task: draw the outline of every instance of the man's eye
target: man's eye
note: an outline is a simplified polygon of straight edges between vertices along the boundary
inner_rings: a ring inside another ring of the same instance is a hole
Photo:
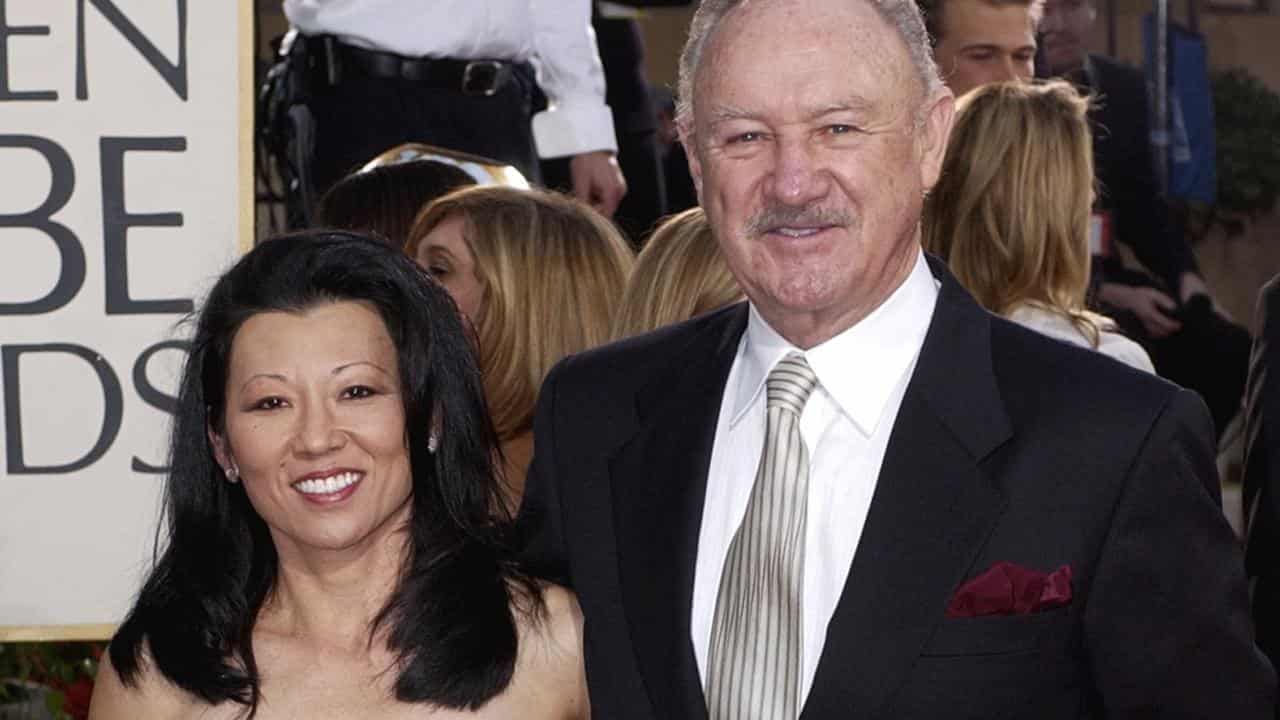
[[[994,54],[989,52],[975,52],[968,55],[969,59],[979,62],[986,62],[995,58]]]
[[[278,409],[285,406],[285,402],[283,398],[276,396],[271,396],[259,400],[252,405],[251,410],[261,410],[266,411]]]
[[[839,135],[851,134],[857,131],[857,128],[851,125],[845,124],[834,124],[827,127],[827,129],[830,134]]]
[[[755,142],[762,138],[762,133],[751,131],[749,132],[739,133],[728,138],[727,144],[738,144]]]

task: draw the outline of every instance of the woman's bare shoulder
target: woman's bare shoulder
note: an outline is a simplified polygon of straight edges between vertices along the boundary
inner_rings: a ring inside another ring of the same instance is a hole
[[[103,653],[95,680],[89,715],[90,720],[130,720],[137,718],[173,719],[206,717],[210,707],[171,683],[157,670],[144,650],[137,671],[131,683],[126,684],[111,662],[109,653]]]
[[[583,619],[582,612],[575,593],[565,587],[548,583],[541,584],[546,613],[546,626],[545,631],[556,644],[580,648],[582,643],[582,633]]]
[[[536,600],[526,586],[513,587],[511,595],[512,609],[517,625],[521,644],[533,647],[554,648],[563,646],[567,650],[581,646],[582,614],[576,595],[568,588],[540,580],[536,582],[537,593]]]
[[[520,629],[520,648],[514,685],[520,694],[538,698],[543,707],[558,709],[551,716],[562,718],[589,718],[583,656],[583,622],[582,613],[575,594],[566,588],[556,585],[543,583],[539,586],[542,598],[542,611],[536,614],[518,613]]]

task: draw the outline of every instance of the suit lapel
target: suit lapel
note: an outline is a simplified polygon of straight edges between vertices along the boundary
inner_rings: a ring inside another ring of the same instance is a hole
[[[690,618],[696,556],[709,463],[723,391],[739,339],[746,326],[747,306],[743,303],[722,313],[699,338],[678,354],[674,365],[643,390],[636,400],[642,430],[613,457],[610,467],[622,597],[639,665],[657,718],[706,718],[706,709],[690,636]]]
[[[821,658],[802,718],[848,717],[869,718],[880,714],[906,676],[939,619],[954,588],[961,582],[1004,507],[1005,499],[983,473],[979,462],[1011,434],[992,368],[989,316],[975,304],[948,273],[930,259],[942,286],[930,328],[894,425],[863,532],[840,600],[829,624]]]

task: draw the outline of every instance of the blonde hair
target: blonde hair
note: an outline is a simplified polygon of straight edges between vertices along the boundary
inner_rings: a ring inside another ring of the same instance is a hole
[[[705,313],[741,299],[744,294],[724,261],[702,207],[695,207],[667,218],[655,229],[640,253],[619,305],[614,324],[614,337],[621,338],[637,335]]]
[[[483,288],[483,303],[475,319],[482,377],[490,412],[500,438],[506,440],[531,428],[538,389],[550,368],[560,359],[610,340],[610,322],[634,261],[633,251],[611,222],[584,204],[559,193],[483,185],[457,191],[432,202],[415,220],[405,249],[414,257],[423,238],[445,219],[456,216],[465,219],[464,238],[474,257],[475,276]]]
[[[1090,270],[1089,239],[1093,181],[1092,141],[1087,119],[1088,102],[1066,81],[1039,83],[994,83],[979,88],[961,98],[939,181],[926,200],[923,225],[923,246],[947,261],[953,273],[987,310],[1006,316],[1021,304],[1036,305],[1067,317],[1096,348],[1101,330],[1110,328],[1110,320],[1084,310]]]

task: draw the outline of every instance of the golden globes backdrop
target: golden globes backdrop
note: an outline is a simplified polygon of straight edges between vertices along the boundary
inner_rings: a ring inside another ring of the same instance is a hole
[[[252,8],[249,0],[0,0],[0,582],[0,640],[104,638],[127,610],[152,555],[166,460],[166,439],[187,332],[181,321],[252,237]]]

